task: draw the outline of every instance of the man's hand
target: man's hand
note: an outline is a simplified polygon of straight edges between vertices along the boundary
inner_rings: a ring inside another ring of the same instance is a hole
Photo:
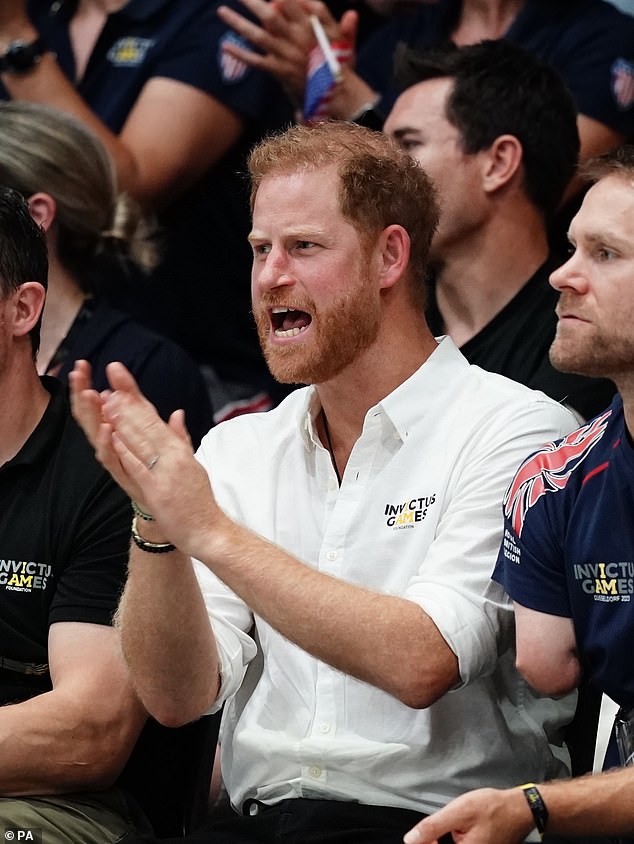
[[[500,790],[488,788],[470,792],[459,797],[437,812],[424,819],[404,836],[404,844],[432,844],[439,841],[442,836],[451,833],[455,844],[520,844],[533,828],[533,819],[524,795],[519,788]]]
[[[333,18],[326,4],[317,0],[241,0],[242,4],[258,19],[259,25],[226,6],[219,6],[218,15],[225,23],[250,42],[257,49],[253,51],[227,41],[223,48],[227,53],[251,66],[268,72],[277,78],[293,102],[299,106],[303,102],[309,53],[316,43],[310,20],[310,15],[315,15],[321,22],[330,41],[347,41],[354,47],[359,15],[353,11],[345,12],[339,23]]]
[[[110,363],[106,369],[111,389],[100,394],[91,389],[89,363],[79,360],[70,376],[72,411],[95,449],[96,457],[123,489],[145,510],[151,513],[169,541],[185,553],[195,555],[197,528],[209,527],[213,520],[225,518],[213,497],[206,472],[194,458],[182,411],[175,411],[166,425],[148,400],[142,395],[133,377],[121,363]]]

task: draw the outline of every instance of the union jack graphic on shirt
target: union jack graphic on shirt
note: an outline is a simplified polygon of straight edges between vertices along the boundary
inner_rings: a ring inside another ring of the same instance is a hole
[[[521,536],[527,512],[544,494],[564,489],[572,473],[587,457],[593,448],[600,440],[607,426],[612,410],[608,410],[585,426],[574,431],[557,443],[548,443],[544,448],[527,459],[520,467],[504,498],[504,515],[510,522],[517,537]]]
[[[612,91],[616,102],[620,110],[629,110],[634,104],[634,63],[621,58],[616,61],[612,67]]]

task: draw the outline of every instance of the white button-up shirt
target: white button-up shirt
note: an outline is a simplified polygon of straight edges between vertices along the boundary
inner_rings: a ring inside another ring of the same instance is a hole
[[[542,394],[469,365],[447,337],[418,371],[366,414],[362,433],[351,454],[339,489],[330,456],[316,435],[315,420],[320,409],[314,388],[299,389],[270,413],[242,416],[218,426],[203,441],[197,456],[208,470],[217,500],[229,515],[327,575],[416,602],[430,616],[459,660],[460,684],[427,709],[411,709],[386,692],[346,674],[307,654],[256,616],[199,562],[195,566],[221,652],[223,682],[218,706],[226,701],[222,746],[223,775],[233,804],[239,807],[247,797],[269,802],[297,796],[321,797],[433,811],[463,791],[480,786],[508,786],[567,773],[546,738],[573,715],[574,698],[556,702],[535,696],[514,670],[512,611],[506,594],[490,578],[503,531],[501,504],[506,487],[523,458],[543,443],[563,435],[577,426],[571,413]],[[259,654],[249,631],[254,621]]]

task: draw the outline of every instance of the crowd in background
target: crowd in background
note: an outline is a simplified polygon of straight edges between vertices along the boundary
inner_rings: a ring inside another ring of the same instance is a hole
[[[97,670],[125,676],[120,656],[109,657],[110,638],[93,638],[92,627],[108,628],[126,578],[130,505],[77,439],[78,433],[60,409],[76,360],[89,361],[78,381],[99,391],[105,416],[111,385],[107,365],[122,362],[175,438],[196,450],[208,431],[237,417],[295,407],[303,384],[321,384],[331,370],[286,368],[270,346],[256,299],[268,243],[252,219],[265,192],[258,181],[251,190],[246,165],[255,146],[303,121],[306,88],[313,83],[309,56],[317,56],[316,25],[341,57],[340,77],[319,93],[328,129],[346,145],[349,123],[385,133],[430,176],[439,208],[416,270],[421,278],[414,308],[436,337],[447,336],[466,361],[547,394],[583,424],[619,400],[612,372],[600,366],[559,370],[549,351],[556,333],[557,269],[567,260],[569,228],[593,182],[612,184],[602,171],[580,176],[577,165],[634,142],[634,2],[630,0],[532,0],[491,4],[460,0],[344,2],[340,0],[13,0],[0,4],[0,162],[0,227],[28,210],[36,229],[21,221],[20,237],[42,256],[30,263],[0,259],[0,272],[15,274],[16,316],[4,321],[18,350],[0,357],[0,384],[16,391],[19,424],[0,413],[0,430],[7,443],[0,456],[16,476],[0,475],[0,492],[11,502],[16,486],[34,484],[42,516],[33,520],[43,544],[16,546],[9,515],[0,522],[0,605],[0,636],[0,704],[25,715],[24,734],[39,717],[55,739],[43,774],[21,762],[22,731],[0,765],[0,820],[3,799],[46,794],[46,812],[67,812],[69,804],[49,795],[69,793],[89,821],[74,832],[85,844],[109,841],[146,823],[123,805],[115,784],[146,717],[124,678],[117,715],[98,702],[105,692]],[[90,727],[103,756],[105,730],[118,729],[114,768],[85,778],[75,774],[57,782],[67,737],[58,726],[67,697],[82,680],[85,649],[95,646],[96,662],[73,716],[83,730],[83,710],[97,710]],[[271,501],[290,510],[302,482],[284,470],[284,429],[273,415],[264,436],[244,422],[241,435],[251,451],[230,462],[231,442],[218,433],[205,458],[250,476],[250,463],[275,448],[268,472],[288,488],[280,494],[255,470]],[[161,520],[134,500],[133,554],[173,554],[178,548],[153,536]],[[234,802],[242,804],[270,752],[261,747],[254,770],[244,757],[224,761]],[[258,497],[226,485],[223,504],[238,522],[259,533]],[[501,462],[507,485],[521,458],[544,440],[569,434],[568,418],[552,410],[539,440],[526,439],[524,451]],[[97,426],[94,406],[83,411],[82,424],[102,463],[117,420]],[[280,306],[271,316],[274,333],[291,336],[306,329],[304,311]],[[312,420],[304,436],[326,444],[340,488],[342,481],[325,412]],[[39,556],[53,566],[36,589],[13,564]],[[296,658],[296,639],[263,626],[290,666]],[[356,325],[343,299],[329,317],[344,338]],[[445,653],[441,686],[451,699],[461,675]],[[217,693],[222,703],[242,671],[223,663]],[[510,746],[527,738],[506,711],[499,721]],[[84,476],[66,475],[59,465],[79,458],[91,466]],[[143,404],[135,404],[151,439],[159,424]],[[534,774],[560,776],[566,767],[550,757]],[[155,450],[134,459],[151,473],[163,455]],[[494,695],[484,682],[473,705],[485,712]],[[91,555],[97,560],[97,598],[87,585]],[[234,647],[246,664],[253,656],[240,631]],[[56,447],[43,435],[43,422],[64,433]],[[126,376],[114,374],[122,392],[140,400]],[[46,294],[24,284],[27,272],[38,273]],[[278,208],[293,200],[291,183],[275,195]],[[480,784],[465,776],[448,798]],[[231,637],[246,619],[232,606]],[[284,675],[278,682],[289,699],[298,691]],[[106,465],[121,487],[130,491],[129,478]],[[347,662],[325,656],[335,665],[333,687]],[[508,593],[526,594],[497,571]],[[200,588],[226,603],[199,573]],[[551,717],[541,712],[550,749]],[[387,794],[368,782],[376,804]],[[465,718],[466,704],[458,703],[452,715]],[[81,798],[104,790],[104,800]],[[310,144],[299,128],[295,143]],[[490,785],[511,783],[496,774]],[[183,479],[195,477],[183,463]]]

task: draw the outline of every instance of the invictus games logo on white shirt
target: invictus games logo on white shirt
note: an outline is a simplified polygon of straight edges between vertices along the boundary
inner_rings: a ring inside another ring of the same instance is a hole
[[[45,590],[52,573],[51,565],[29,561],[21,561],[6,559],[0,559],[0,587],[8,591],[28,592]]]
[[[128,36],[120,39],[113,44],[107,54],[107,58],[112,65],[119,67],[136,67],[142,64],[149,50],[155,42],[155,39],[141,38]]]
[[[435,503],[436,497],[435,492],[433,495],[417,497],[395,504],[385,504],[384,513],[386,517],[386,526],[395,530],[402,529],[414,528],[416,524],[422,522],[427,515],[429,508]]]

